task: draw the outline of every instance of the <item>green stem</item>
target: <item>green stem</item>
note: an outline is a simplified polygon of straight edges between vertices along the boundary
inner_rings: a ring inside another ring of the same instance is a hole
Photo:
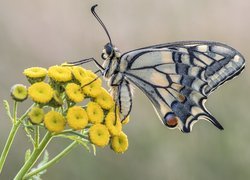
[[[40,135],[39,126],[35,126],[35,143],[34,144],[35,148],[37,148],[39,144]]]
[[[7,141],[6,142],[0,158],[0,174],[2,170],[8,154],[11,146],[12,144],[17,131],[20,126],[20,123],[21,125],[23,119],[26,117],[29,111],[33,106],[33,105],[25,112],[19,120],[17,120],[17,104],[19,103],[15,102],[14,104],[13,113],[14,117],[13,115],[13,125],[8,137]],[[9,111],[8,114],[10,114]],[[11,116],[10,117],[11,119]]]
[[[9,134],[9,136],[7,140],[1,155],[0,160],[0,174],[1,172],[3,167],[9,151],[14,139],[16,133],[19,127],[19,125],[13,125],[11,130]]]
[[[17,124],[21,124],[22,120],[26,118],[27,114],[28,114],[35,104],[32,104],[27,110],[19,119],[17,122]]]
[[[14,125],[17,121],[17,109],[18,103],[16,100],[14,103],[13,114]]]
[[[24,178],[26,179],[30,178],[35,175],[42,171],[46,170],[49,167],[55,164],[69,153],[73,148],[77,146],[78,143],[75,141],[72,143],[67,147],[60,153],[51,160],[42,166],[31,172],[27,174]]]
[[[26,117],[31,108],[35,105],[34,104],[29,108],[27,110],[21,117],[20,119],[17,119],[17,102],[14,103],[13,113],[14,117],[13,118],[13,125],[8,137],[7,141],[6,142],[0,158],[0,175],[2,170],[8,154],[11,146],[12,144],[17,131],[19,129],[20,125],[22,122]],[[8,113],[10,118],[12,119],[11,115],[10,117],[10,112],[6,112]]]
[[[52,134],[49,132],[47,132],[44,137],[40,144],[39,144],[38,148],[34,149],[30,157],[25,163],[17,174],[15,178],[13,179],[15,180],[19,180],[23,179],[24,176],[30,169],[35,163],[38,159],[48,144],[52,137]]]

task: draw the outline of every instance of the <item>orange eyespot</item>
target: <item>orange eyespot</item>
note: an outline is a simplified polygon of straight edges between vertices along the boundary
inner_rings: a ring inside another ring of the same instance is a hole
[[[178,121],[178,120],[176,116],[172,113],[170,113],[166,115],[164,119],[165,119],[165,125],[171,128],[175,127],[176,125],[177,127]]]
[[[180,102],[184,102],[186,98],[185,97],[184,95],[180,94],[179,93],[178,97],[180,101]]]

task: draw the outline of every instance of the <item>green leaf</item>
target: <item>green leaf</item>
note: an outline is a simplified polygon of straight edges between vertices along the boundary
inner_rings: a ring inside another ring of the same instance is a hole
[[[4,100],[3,102],[5,110],[6,110],[8,117],[12,120],[10,121],[14,122],[13,117],[11,115],[10,108],[9,104],[7,100]]]
[[[86,148],[87,151],[91,152],[89,145],[88,147],[89,141],[85,140],[87,139],[82,139],[76,136],[71,136],[62,134],[62,135],[59,136],[65,138],[75,141],[81,145],[85,148]]]
[[[93,151],[94,156],[96,156],[96,146],[93,144],[91,144]]]
[[[34,146],[35,142],[33,138],[32,134],[34,134],[34,126],[26,119],[22,124],[27,136],[28,136],[30,140],[33,144]]]
[[[86,141],[74,136],[67,136],[70,137],[68,138],[77,142],[85,148],[88,149],[86,150],[90,152],[90,149],[88,145],[88,141],[87,143]]]
[[[31,150],[29,149],[27,149],[25,153],[25,162],[30,158],[31,154]]]
[[[42,160],[38,165],[39,167],[42,166],[48,162],[49,158],[49,154],[47,150],[45,150],[44,155]]]
[[[87,136],[84,135],[80,133],[73,131],[68,131],[63,134],[70,134],[78,136],[83,139],[87,140]]]
[[[32,177],[27,180],[41,180],[43,179],[39,176],[41,175],[36,175]]]
[[[46,164],[49,160],[49,154],[47,150],[45,150],[44,155],[42,161],[38,164],[36,168],[32,168],[31,171],[31,172],[41,167]],[[37,174],[31,177],[30,179],[33,180],[42,180],[40,176],[46,173],[47,172],[46,168],[45,170],[41,171]]]

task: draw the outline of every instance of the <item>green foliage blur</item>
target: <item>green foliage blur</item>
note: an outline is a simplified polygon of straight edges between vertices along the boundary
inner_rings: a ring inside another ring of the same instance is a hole
[[[246,69],[240,76],[227,83],[212,94],[207,103],[207,107],[210,111],[224,127],[225,131],[220,131],[206,121],[201,121],[195,125],[191,134],[183,134],[177,130],[169,130],[159,121],[148,99],[136,88],[134,102],[130,123],[125,128],[130,143],[128,151],[122,155],[118,155],[106,148],[102,149],[98,148],[96,157],[81,148],[76,149],[60,162],[48,170],[43,179],[75,179],[108,180],[114,178],[125,180],[131,179],[158,180],[166,179],[175,180],[185,179],[189,180],[246,179],[250,177],[250,120],[249,115],[250,107],[248,103],[250,99],[249,91],[250,85],[248,62],[250,58],[250,51],[249,46],[250,38],[249,34],[250,28],[250,2],[243,0],[220,0],[201,1],[171,0],[141,0],[135,1],[113,0],[106,1],[68,0],[55,1],[47,0],[35,0],[12,1],[4,0],[0,2],[0,123],[0,150],[2,150],[11,126],[6,114],[2,103],[4,99],[10,100],[10,87],[17,83],[28,83],[22,73],[25,68],[36,66],[46,67],[68,61],[72,61],[95,56],[101,63],[100,53],[108,40],[103,30],[89,11],[94,2],[99,4],[97,11],[109,30],[114,44],[123,52],[137,48],[161,43],[184,40],[209,40],[222,42],[239,50],[246,57]],[[25,150],[32,145],[28,142],[24,132],[20,129],[1,175],[0,179],[12,179],[22,165]],[[50,152],[51,158],[70,143],[62,140],[48,147]],[[89,64],[84,67],[96,70],[95,66]]]

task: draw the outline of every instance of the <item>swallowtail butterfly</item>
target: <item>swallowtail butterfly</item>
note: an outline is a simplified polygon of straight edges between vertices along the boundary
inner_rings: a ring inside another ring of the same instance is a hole
[[[112,42],[109,34],[104,24],[96,13],[95,9],[97,5],[93,5],[91,9],[92,13],[104,29],[109,39],[109,43],[105,45],[101,56],[104,61],[102,66],[93,58],[84,59],[79,61],[70,62],[71,65],[79,65],[93,61],[100,70],[101,74],[107,81],[111,89],[111,93],[115,101],[119,111],[120,120],[123,121],[130,114],[132,106],[132,99],[131,86],[135,85],[150,99],[159,117],[166,126],[170,128],[177,128],[184,132],[190,132],[194,123],[201,119],[207,120],[213,124],[219,129],[223,129],[222,125],[209,113],[205,106],[205,103],[210,93],[227,81],[240,74],[245,65],[244,57],[236,50],[231,47],[221,43],[205,41],[188,41],[169,43],[150,46],[134,50],[121,54]]]

